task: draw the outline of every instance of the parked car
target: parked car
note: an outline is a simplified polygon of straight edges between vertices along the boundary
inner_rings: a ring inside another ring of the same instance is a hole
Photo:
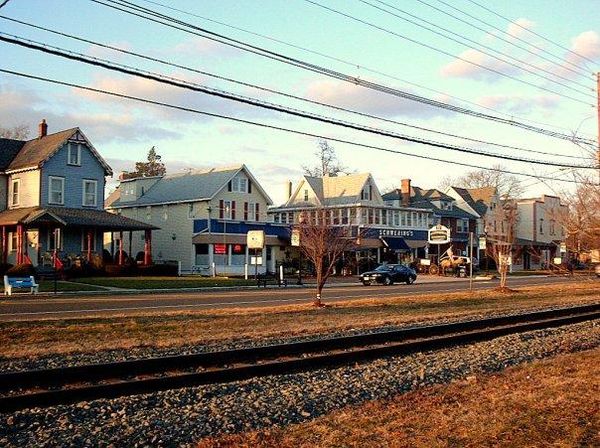
[[[404,282],[407,284],[411,284],[416,281],[417,277],[416,271],[410,267],[398,264],[387,264],[377,267],[375,270],[366,272],[359,276],[361,282],[366,286],[376,283],[387,285],[391,285],[395,282]]]

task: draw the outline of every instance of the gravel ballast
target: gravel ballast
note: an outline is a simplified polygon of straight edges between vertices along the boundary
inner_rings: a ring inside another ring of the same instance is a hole
[[[109,400],[98,400],[86,403],[0,415],[0,446],[189,446],[204,436],[300,422],[321,415],[350,404],[359,404],[367,400],[386,398],[415,388],[500,370],[513,365],[560,354],[600,347],[600,320],[585,323],[503,337],[492,341],[435,352],[426,352],[404,357],[391,357],[363,364],[334,369],[253,379],[235,383],[188,388]]]

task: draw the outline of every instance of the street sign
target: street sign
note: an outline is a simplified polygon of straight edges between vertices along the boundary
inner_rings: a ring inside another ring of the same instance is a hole
[[[262,256],[251,256],[250,259],[250,264],[253,265],[262,265]]]
[[[420,258],[420,264],[425,266],[429,266],[431,265],[431,261],[430,259],[426,259],[422,258],[421,260]]]
[[[428,230],[428,242],[431,244],[435,244],[439,245],[449,243],[450,241],[450,229],[439,224]]]
[[[293,229],[291,235],[291,246],[295,246],[296,247],[300,246],[300,233],[299,229]]]
[[[247,232],[247,245],[249,249],[261,249],[264,247],[265,235],[263,230],[252,230]]]
[[[487,241],[486,237],[480,237],[479,240],[479,249],[482,250],[486,250],[486,247]]]

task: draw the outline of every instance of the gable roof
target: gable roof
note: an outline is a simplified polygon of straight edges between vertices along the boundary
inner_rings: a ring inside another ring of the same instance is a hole
[[[0,170],[5,171],[25,144],[25,141],[4,138],[0,138]]]
[[[361,192],[368,180],[373,178],[369,173],[357,173],[343,176],[326,176],[320,177],[304,176],[303,181],[307,183],[313,191],[321,206],[348,204],[359,202]],[[287,201],[285,205],[290,205],[295,201],[304,182],[300,182],[291,198]],[[378,193],[377,187],[373,180],[372,184]]]
[[[481,216],[485,215],[492,201],[492,199],[496,194],[496,188],[492,187],[475,188],[471,189],[455,187],[452,187],[469,206]]]
[[[473,219],[478,217],[474,215],[454,204],[451,210],[443,209],[434,204],[434,201],[443,200],[441,201],[455,202],[455,198],[444,193],[436,189],[423,189],[419,187],[412,186],[410,191],[411,195],[409,207],[414,207],[425,208],[433,211],[436,215],[444,217],[467,219]],[[402,200],[403,195],[401,189],[396,189],[382,196],[384,200]]]
[[[6,171],[13,171],[28,168],[39,168],[63,146],[63,144],[76,135],[84,142],[103,167],[107,175],[112,175],[112,171],[110,167],[99,154],[88,139],[84,135],[79,128],[71,128],[39,138],[23,141],[21,146],[8,165],[3,169]],[[13,148],[18,145],[13,143]]]
[[[269,206],[272,201],[244,164],[232,167],[213,168],[209,170],[199,170],[163,176],[148,189],[145,194],[135,200],[121,201],[120,197],[107,204],[107,208],[132,207],[196,201],[201,200],[210,200],[219,192],[227,187],[228,182],[234,178],[239,172],[244,171],[252,183],[252,188],[257,188],[265,197]],[[130,179],[122,182],[122,184],[136,180]]]

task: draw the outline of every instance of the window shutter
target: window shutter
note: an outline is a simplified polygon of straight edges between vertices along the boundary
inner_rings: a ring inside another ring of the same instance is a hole
[[[228,191],[231,192],[232,190],[232,183],[231,179],[228,183]]]
[[[236,218],[235,213],[236,215],[236,201],[232,201],[231,204],[231,219],[235,220]]]
[[[248,219],[248,202],[244,202],[244,213],[243,217],[244,221],[247,221]]]
[[[252,183],[250,179],[248,179],[248,194],[251,194],[252,192]]]
[[[257,202],[255,206],[255,221],[259,221],[259,203]]]
[[[225,201],[221,200],[219,202],[219,218],[222,219],[224,218],[224,202]]]

